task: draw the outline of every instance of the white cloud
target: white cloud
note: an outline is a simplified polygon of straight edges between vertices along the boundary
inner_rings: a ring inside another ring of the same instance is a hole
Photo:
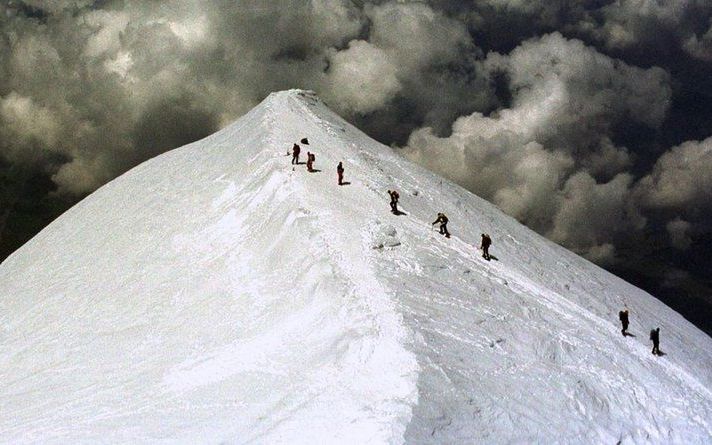
[[[387,103],[400,91],[401,85],[396,75],[398,68],[389,58],[385,51],[366,41],[355,40],[350,42],[347,49],[339,52],[334,51],[330,58],[329,70],[327,74],[327,81],[331,95],[341,109],[359,113],[367,113],[383,107]]]
[[[369,41],[388,52],[409,75],[416,74],[419,68],[430,65],[450,62],[461,56],[461,47],[473,47],[471,39],[463,23],[447,17],[423,3],[405,3],[389,2],[376,6],[366,7],[366,14],[372,21]]]
[[[642,229],[647,222],[639,212],[632,199],[631,191],[633,179],[629,174],[619,174],[607,183],[599,183],[586,172],[578,172],[569,178],[563,187],[557,211],[554,215],[552,229],[546,234],[549,238],[568,246],[592,260],[599,262],[612,262],[614,253],[613,242],[618,235]]]
[[[652,127],[658,126],[664,117],[670,102],[671,92],[668,73],[659,68],[643,69],[631,66],[597,52],[594,48],[585,46],[581,41],[565,39],[560,33],[555,33],[524,42],[505,57],[495,54],[489,55],[486,65],[491,71],[505,71],[510,79],[510,88],[514,94],[514,104],[512,113],[519,113],[513,120],[526,122],[527,130],[533,137],[565,137],[574,132],[577,136],[587,131],[593,135],[610,131],[610,125],[616,120],[630,118]]]
[[[111,56],[121,49],[121,43],[120,39],[121,33],[125,31],[129,23],[129,14],[119,11],[111,11],[97,10],[86,14],[84,24],[93,31],[87,40],[84,49],[84,53],[87,57],[92,58],[101,57],[105,55]]]
[[[12,92],[5,97],[0,97],[0,131],[7,138],[11,139],[16,143],[12,146],[16,150],[21,150],[34,143],[38,143],[45,149],[50,150],[55,149],[61,133],[61,123],[55,118],[55,114],[49,109],[37,103],[30,98]],[[13,158],[21,158],[27,154],[15,151]]]
[[[658,159],[650,174],[642,178],[638,186],[644,203],[647,207],[661,209],[669,208],[708,209],[712,208],[712,137],[701,141],[689,141],[672,148]]]
[[[614,241],[621,233],[642,228],[646,222],[632,201],[633,177],[623,172],[632,164],[628,150],[611,143],[612,129],[617,124],[631,119],[652,127],[658,127],[665,116],[671,93],[668,75],[660,68],[639,69],[603,55],[579,41],[566,39],[557,33],[526,41],[507,55],[490,54],[483,65],[491,73],[502,73],[507,76],[513,97],[511,107],[498,110],[488,117],[477,112],[457,120],[449,137],[439,138],[428,127],[413,132],[405,152],[412,159],[458,182],[549,237],[598,261],[610,261],[615,252]]]

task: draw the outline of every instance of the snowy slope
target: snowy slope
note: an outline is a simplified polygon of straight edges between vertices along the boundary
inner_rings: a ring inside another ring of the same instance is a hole
[[[712,443],[712,340],[658,300],[532,232],[481,199],[407,161],[346,123],[310,93],[295,91],[276,93],[235,123],[206,139],[154,158],[103,187],[59,218],[0,266],[0,443],[623,443]],[[317,155],[318,174],[290,166],[286,150],[306,135]],[[483,231],[491,233],[496,261],[484,262],[475,248]],[[430,228],[438,211],[448,214],[453,237],[448,241]],[[631,338],[622,337],[616,315],[626,302],[631,310]],[[403,216],[389,214],[387,188],[400,190]],[[647,333],[660,325],[662,358],[651,355]],[[335,166],[343,159],[348,186],[336,187]]]

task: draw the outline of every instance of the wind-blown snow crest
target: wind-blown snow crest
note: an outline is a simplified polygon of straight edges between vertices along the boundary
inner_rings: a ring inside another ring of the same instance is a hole
[[[712,439],[712,339],[652,297],[530,231],[479,198],[404,159],[334,115],[313,93],[294,90],[272,94],[261,105],[215,135],[150,160],[105,186],[71,209],[0,266],[0,442],[7,443],[224,443],[581,443],[705,443]],[[316,173],[290,164],[289,148],[302,137],[309,137],[307,149],[316,153]],[[494,261],[483,261],[476,249],[481,231],[492,234]],[[448,215],[453,238],[444,239],[430,225],[440,210]],[[651,355],[646,332],[661,325],[663,358]],[[616,314],[626,303],[631,310],[631,338],[621,336]],[[399,189],[404,215],[389,214],[386,189]],[[335,166],[343,160],[349,185],[337,187]]]

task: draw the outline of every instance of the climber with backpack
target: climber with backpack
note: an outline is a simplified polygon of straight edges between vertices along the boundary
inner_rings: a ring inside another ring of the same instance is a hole
[[[445,215],[444,213],[437,213],[437,219],[430,225],[436,225],[434,224],[440,223],[440,227],[439,232],[440,234],[444,234],[446,238],[450,238],[450,234],[447,228],[448,219]]]
[[[625,309],[620,311],[619,314],[619,319],[621,323],[622,327],[622,328],[621,332],[624,337],[628,335],[627,331],[629,324],[629,312],[627,308],[627,306]]]
[[[307,168],[308,172],[314,172],[313,165],[313,164],[315,161],[315,156],[313,153],[309,152],[307,154]]]
[[[388,190],[388,193],[390,197],[390,202],[391,212],[395,214],[398,214],[397,203],[398,205],[399,198],[399,194],[397,191],[393,190]]]
[[[483,233],[481,236],[481,245],[480,247],[483,253],[482,256],[488,261],[490,261],[491,257],[488,250],[492,242],[492,241],[489,235]]]

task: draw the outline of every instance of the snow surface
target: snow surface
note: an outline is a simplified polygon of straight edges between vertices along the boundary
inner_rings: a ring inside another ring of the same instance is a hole
[[[116,179],[75,206],[0,265],[0,440],[4,443],[613,443],[712,443],[712,339],[656,299],[529,230],[482,199],[409,162],[340,119],[311,93],[296,90],[276,93],[232,125],[203,140],[156,157]],[[316,156],[317,173],[307,173],[303,165],[292,168],[287,150],[305,135]],[[491,233],[496,261],[484,262],[476,248],[481,232]],[[430,225],[439,210],[449,215],[452,239],[441,237]],[[626,303],[631,310],[631,337],[622,337],[616,314]],[[386,189],[399,189],[404,216],[390,215]],[[652,356],[647,332],[660,325],[662,357]],[[343,159],[349,185],[337,187],[335,167]]]

